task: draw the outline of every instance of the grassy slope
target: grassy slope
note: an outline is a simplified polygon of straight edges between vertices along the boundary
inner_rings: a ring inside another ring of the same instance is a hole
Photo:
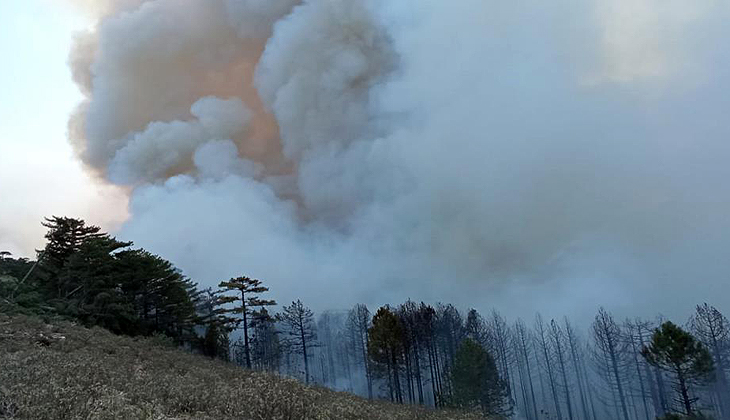
[[[250,372],[225,363],[186,353],[166,345],[159,339],[133,339],[114,335],[102,329],[87,329],[65,322],[54,322],[51,326],[36,318],[0,315],[0,418],[37,419],[273,419],[475,419],[480,417],[455,412],[437,411],[382,402],[372,402],[344,393],[340,393],[317,387],[307,387],[297,381],[257,372]]]

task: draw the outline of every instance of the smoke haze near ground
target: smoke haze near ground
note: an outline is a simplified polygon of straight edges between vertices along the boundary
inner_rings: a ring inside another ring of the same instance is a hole
[[[70,57],[74,78],[86,98],[70,122],[70,139],[85,166],[115,184],[131,187],[130,216],[119,235],[167,258],[204,286],[241,273],[264,279],[281,303],[299,298],[316,308],[346,307],[358,301],[373,305],[410,299],[448,302],[529,317],[537,309],[551,316],[592,314],[599,304],[628,315],[684,315],[701,300],[721,307],[728,304],[730,224],[728,88],[727,3],[633,0],[501,3],[480,1],[284,0],[112,0],[104,2],[74,1],[99,20],[90,32],[79,35]]]

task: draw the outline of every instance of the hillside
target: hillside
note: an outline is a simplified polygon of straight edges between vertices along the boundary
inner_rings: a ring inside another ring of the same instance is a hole
[[[450,411],[435,411],[422,408],[370,401],[348,394],[302,384],[295,380],[263,373],[246,371],[233,365],[184,352],[171,346],[164,338],[136,339],[114,335],[100,328],[88,329],[63,321],[47,323],[37,318],[18,316],[11,317],[0,314],[0,419],[156,419],[389,419],[479,419],[479,416]]]

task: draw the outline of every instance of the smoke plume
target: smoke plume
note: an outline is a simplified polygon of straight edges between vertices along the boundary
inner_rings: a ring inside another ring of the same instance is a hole
[[[587,314],[601,304],[635,313],[686,311],[696,302],[727,295],[730,195],[725,183],[730,178],[726,78],[730,55],[723,24],[730,7],[722,2],[694,3],[652,0],[571,1],[506,3],[465,0],[457,2],[360,0],[113,0],[81,4],[98,20],[91,32],[79,35],[70,59],[75,79],[86,98],[70,122],[71,143],[86,166],[115,184],[131,187],[130,217],[119,234],[171,260],[204,286],[243,273],[264,279],[283,303],[297,297],[317,308],[405,300],[447,301],[528,316],[537,308],[552,314]]]

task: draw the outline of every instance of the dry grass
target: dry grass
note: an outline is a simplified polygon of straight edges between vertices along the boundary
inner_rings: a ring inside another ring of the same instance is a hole
[[[212,419],[430,419],[479,419],[479,416],[450,411],[437,411],[416,407],[369,401],[344,393],[340,393],[317,387],[307,387],[297,381],[261,373],[247,371],[225,363],[186,353],[171,347],[160,338],[138,339],[116,336],[102,329],[88,329],[66,322],[45,323],[39,319],[19,316],[11,317],[0,314],[0,418],[13,419]]]

